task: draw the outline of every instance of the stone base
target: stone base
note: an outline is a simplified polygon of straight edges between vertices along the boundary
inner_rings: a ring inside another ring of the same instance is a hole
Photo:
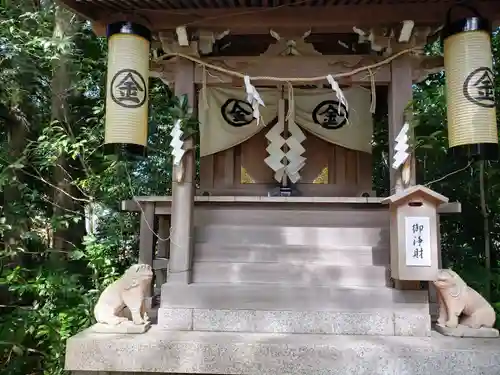
[[[147,323],[139,325],[134,324],[130,321],[131,322],[126,322],[116,325],[111,325],[98,323],[88,329],[88,331],[93,333],[100,334],[98,333],[105,334],[142,334],[148,331],[151,326],[151,323]]]
[[[499,337],[499,331],[493,328],[482,327],[479,329],[475,329],[459,324],[457,328],[450,328],[436,323],[435,327],[436,331],[446,336],[458,337],[481,338],[494,338]]]
[[[158,326],[162,329],[174,331],[204,331],[254,333],[281,333],[355,335],[394,336],[431,336],[431,322],[429,313],[409,309],[397,312],[380,310],[380,311],[351,312],[347,311],[282,311],[247,310],[235,309],[228,310],[214,309],[178,309],[160,308],[158,312]]]
[[[498,339],[451,338],[433,332],[432,337],[407,337],[343,335],[231,333],[227,332],[166,331],[154,326],[144,335],[108,334],[98,334],[88,329],[69,339],[67,343],[66,368],[74,374],[121,373],[227,374],[266,375],[276,374],[303,375],[335,374],[340,375],[425,375],[431,374],[450,375],[462,374],[475,375],[498,375],[500,371],[500,347]]]

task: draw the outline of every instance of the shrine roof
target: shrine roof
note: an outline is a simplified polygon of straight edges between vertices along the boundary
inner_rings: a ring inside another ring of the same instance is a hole
[[[129,10],[160,9],[201,9],[242,8],[270,8],[293,7],[337,7],[343,5],[353,5],[358,7],[369,6],[376,6],[409,4],[433,4],[440,3],[448,6],[457,1],[453,0],[421,0],[417,1],[413,0],[345,0],[341,1],[337,0],[332,1],[328,0],[64,0],[61,2],[69,4],[78,3],[85,7],[99,9],[111,9],[117,11]],[[496,0],[480,0],[476,3],[490,3],[497,2]]]
[[[414,196],[419,195],[423,196],[427,199],[437,203],[437,204],[448,203],[449,199],[446,197],[424,186],[420,185],[416,185],[404,190],[382,200],[382,204],[398,204],[403,201]]]
[[[196,28],[230,28],[235,27],[252,29],[267,26],[280,27],[345,28],[374,26],[380,26],[412,19],[417,25],[442,25],[446,16],[446,12],[455,0],[318,0],[59,0],[64,4],[87,19],[104,23],[116,20],[118,14],[132,14],[147,20],[154,30],[171,30],[178,26],[192,26]],[[475,0],[474,5],[483,15],[487,16],[493,21],[500,19],[500,0]]]

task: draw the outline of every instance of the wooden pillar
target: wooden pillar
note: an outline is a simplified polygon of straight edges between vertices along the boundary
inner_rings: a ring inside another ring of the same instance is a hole
[[[153,266],[154,248],[154,234],[155,204],[152,202],[140,202],[144,212],[141,213],[140,230],[139,253],[139,263],[146,264]]]
[[[161,239],[169,239],[167,240],[162,240],[158,239],[157,254],[156,259],[154,259],[155,279],[156,283],[156,287],[160,288],[166,281],[168,266],[169,253],[170,239],[170,216],[163,216],[163,215],[159,217],[158,234]]]
[[[428,283],[429,306],[430,310],[431,320],[433,322],[437,321],[438,315],[438,306],[437,291],[435,287],[432,282]],[[440,215],[438,212],[436,220],[437,230],[438,252],[438,268],[441,269],[442,267],[442,254],[441,243],[440,220]]]
[[[140,224],[139,254],[139,263],[143,264],[147,264],[153,267],[154,252],[155,242],[154,228],[155,220],[155,202],[140,202],[142,208]],[[151,297],[152,293],[152,288],[147,291],[149,297]]]
[[[167,276],[167,282],[187,284],[191,282],[191,278],[193,242],[192,238],[193,232],[193,223],[195,164],[194,143],[192,138],[185,141],[184,148],[188,150],[183,157],[183,161],[179,167],[174,167],[173,173],[174,179],[178,174],[178,168],[184,168],[184,170],[182,182],[172,182],[172,206],[169,266]],[[194,107],[195,100],[194,73],[194,63],[184,59],[179,59],[176,66],[175,85],[175,94],[179,97],[187,95],[190,108]]]
[[[396,137],[404,125],[405,118],[404,117],[406,108],[413,98],[412,93],[412,66],[411,57],[403,57],[398,59],[393,60],[391,64],[391,82],[389,86],[388,105],[389,139],[389,148],[390,188],[390,195],[400,191],[404,189],[402,179],[401,170],[394,170],[391,166],[393,161],[395,141]],[[411,169],[410,186],[416,184],[416,180],[414,156],[412,154]],[[410,129],[409,135],[410,139],[412,134]]]
[[[411,57],[406,56],[391,61],[391,81],[389,86],[388,101],[389,150],[390,188],[390,196],[405,189],[402,178],[401,169],[396,170],[392,168],[393,157],[394,155],[395,139],[403,127],[405,120],[405,110],[413,98],[412,89],[413,80],[412,79],[412,66]],[[420,282],[395,280],[394,285],[395,289],[410,290],[420,289]],[[409,186],[416,184],[414,160],[411,160],[411,172]],[[409,138],[412,139],[412,131],[410,128]]]

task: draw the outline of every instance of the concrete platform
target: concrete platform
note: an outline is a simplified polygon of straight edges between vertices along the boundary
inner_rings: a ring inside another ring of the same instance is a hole
[[[67,340],[66,369],[77,375],[90,374],[98,372],[121,373],[164,373],[223,374],[268,374],[311,375],[315,374],[362,375],[427,375],[431,374],[450,375],[462,374],[475,375],[498,375],[500,371],[500,339],[477,339],[445,337],[435,332],[431,337],[347,336],[297,334],[268,334],[164,331],[154,326],[144,335],[97,334],[87,330]]]

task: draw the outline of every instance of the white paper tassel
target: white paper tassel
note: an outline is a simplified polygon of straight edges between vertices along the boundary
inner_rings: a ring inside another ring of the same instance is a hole
[[[266,133],[266,137],[269,142],[269,144],[266,150],[269,155],[264,161],[275,173],[274,177],[276,181],[281,182],[285,172],[285,165],[283,162],[285,155],[281,147],[285,144],[285,140],[282,136],[282,132],[284,131],[284,126],[285,122],[284,115],[285,103],[283,99],[280,99],[278,103],[278,122]]]
[[[288,162],[286,168],[286,173],[292,182],[292,183],[296,183],[301,177],[299,172],[303,168],[305,164],[306,158],[301,155],[305,152],[305,149],[301,144],[306,138],[306,137],[300,128],[295,122],[294,119],[295,115],[293,109],[288,120],[288,131],[290,132],[290,136],[287,138],[286,143],[289,149],[285,156]]]
[[[397,169],[401,167],[405,163],[409,156],[408,150],[409,148],[408,140],[409,140],[408,134],[409,128],[409,124],[406,122],[397,136],[395,142],[393,161],[392,168]]]
[[[347,101],[344,96],[342,91],[339,86],[337,80],[336,82],[332,75],[330,75],[326,76],[327,80],[331,86],[332,90],[336,93],[337,98],[339,99],[340,103],[344,105],[346,109],[346,112],[348,112],[348,105]],[[342,107],[340,106],[339,105],[338,110],[339,115]]]
[[[175,123],[171,133],[172,141],[171,139],[170,145],[172,149],[171,153],[173,157],[173,165],[179,166],[182,159],[185,153],[183,146],[184,142],[182,140],[183,131],[181,129],[181,121],[179,118]]]
[[[306,151],[301,143],[307,138],[298,125],[295,123],[293,109],[288,118],[288,130],[291,134],[286,140],[282,135],[284,128],[285,120],[284,115],[285,105],[282,98],[279,102],[278,117],[278,122],[267,132],[266,137],[270,142],[266,150],[269,155],[264,161],[274,172],[274,177],[277,182],[281,182],[286,174],[292,183],[296,183],[301,177],[299,172],[305,165],[306,158],[301,155]],[[286,144],[289,150],[285,153],[281,148]]]
[[[251,84],[249,76],[245,76],[244,79],[245,87],[247,95],[247,102],[252,106],[253,110],[253,116],[256,120],[258,126],[260,122],[260,114],[259,105],[265,106],[265,105],[255,87]]]
[[[285,156],[285,154],[282,149],[282,147],[285,143],[285,139],[281,135],[284,129],[284,124],[279,120],[270,130],[266,135],[266,137],[270,142],[266,150],[269,155],[264,161],[275,173],[274,177],[276,181],[281,182],[285,171],[285,166],[282,161]]]

